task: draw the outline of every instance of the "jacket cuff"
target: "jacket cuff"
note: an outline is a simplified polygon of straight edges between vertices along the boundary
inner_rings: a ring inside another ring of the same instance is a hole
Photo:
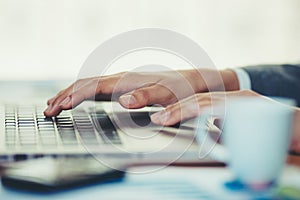
[[[237,76],[239,83],[239,89],[242,90],[251,90],[251,81],[249,76],[247,72],[244,70],[240,68],[231,68],[231,70],[235,72]]]

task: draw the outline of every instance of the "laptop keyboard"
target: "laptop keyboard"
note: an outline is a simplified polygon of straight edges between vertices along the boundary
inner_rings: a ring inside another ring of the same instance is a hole
[[[92,113],[88,113],[82,110],[71,110],[62,112],[59,116],[51,118],[45,118],[43,111],[44,107],[32,106],[21,106],[7,105],[5,108],[5,139],[6,147],[12,149],[18,148],[35,147],[68,147],[76,145],[88,145],[111,144],[121,144],[121,141],[113,124],[109,117],[104,111]]]

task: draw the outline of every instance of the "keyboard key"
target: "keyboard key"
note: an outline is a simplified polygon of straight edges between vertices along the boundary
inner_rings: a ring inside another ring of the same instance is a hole
[[[110,120],[106,113],[102,112],[89,114],[84,111],[64,111],[58,116],[54,118],[45,118],[43,114],[44,107],[25,106],[17,107],[13,105],[5,109],[5,128],[6,132],[5,139],[8,148],[16,148],[20,144],[22,148],[34,148],[38,146],[44,147],[44,144],[48,148],[52,146],[54,148],[58,145],[64,145],[68,146],[73,145],[78,145],[78,143],[95,145],[103,143],[121,143],[120,139],[113,124]]]

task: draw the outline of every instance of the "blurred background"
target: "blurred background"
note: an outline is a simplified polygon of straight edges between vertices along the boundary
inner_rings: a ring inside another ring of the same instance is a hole
[[[134,29],[152,27],[168,29],[181,33],[195,41],[204,48],[218,68],[235,67],[263,63],[291,63],[300,62],[300,0],[205,0],[92,0],[0,0],[0,80],[29,80],[74,79],[87,56],[99,45],[104,41],[120,33]]]

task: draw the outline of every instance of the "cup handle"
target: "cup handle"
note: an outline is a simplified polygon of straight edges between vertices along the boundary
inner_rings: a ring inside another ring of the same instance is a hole
[[[212,116],[213,115],[205,114],[201,114],[198,118],[197,122],[196,139],[198,143],[199,147],[199,159],[202,159],[208,156],[218,161],[226,163],[229,159],[229,155],[228,151],[224,146],[219,144],[210,137],[209,129],[207,125],[208,121]],[[220,131],[220,135],[222,134]]]

